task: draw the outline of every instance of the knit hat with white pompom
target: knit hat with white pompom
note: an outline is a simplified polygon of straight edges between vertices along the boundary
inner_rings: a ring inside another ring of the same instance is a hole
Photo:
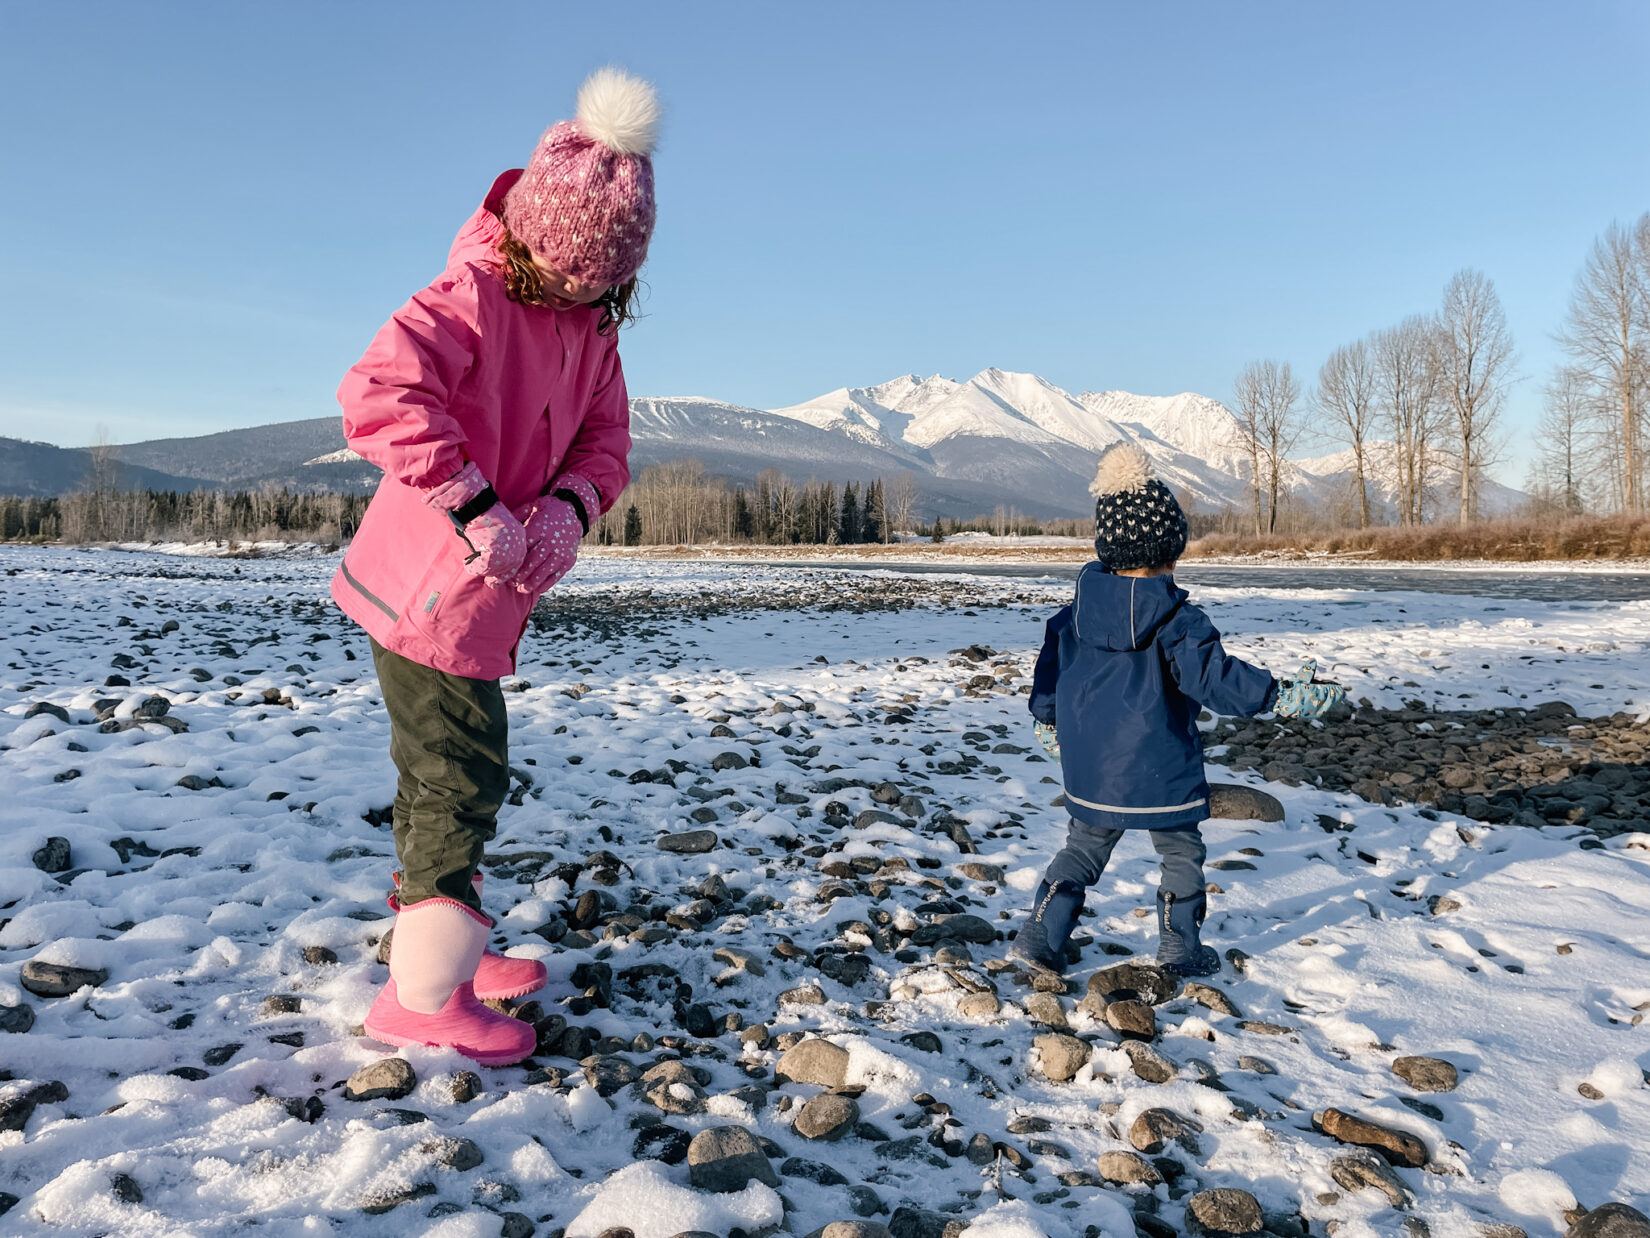
[[[511,233],[536,255],[562,272],[591,285],[615,286],[633,277],[644,261],[656,217],[651,157],[661,111],[652,86],[617,69],[607,67],[593,73],[579,90],[577,119],[555,123],[544,133],[524,173],[506,195],[502,216]]]
[[[1188,542],[1188,525],[1184,512],[1167,486],[1152,475],[1149,461],[1143,450],[1131,443],[1118,443],[1107,449],[1099,459],[1096,477],[1089,490],[1096,498],[1096,555],[1112,572],[1161,566],[1179,559]]]

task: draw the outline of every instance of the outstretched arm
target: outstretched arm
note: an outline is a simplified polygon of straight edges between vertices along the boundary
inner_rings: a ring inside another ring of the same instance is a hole
[[[1186,606],[1170,622],[1161,643],[1176,684],[1187,697],[1216,713],[1231,715],[1254,715],[1272,709],[1278,687],[1276,680],[1266,671],[1225,653],[1219,634],[1207,617],[1194,607]]]

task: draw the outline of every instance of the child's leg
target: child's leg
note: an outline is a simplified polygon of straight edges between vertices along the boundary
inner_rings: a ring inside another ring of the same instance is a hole
[[[1084,890],[1097,882],[1107,866],[1111,853],[1124,832],[1102,827],[1088,826],[1072,818],[1069,825],[1067,842],[1050,864],[1044,875],[1044,883],[1050,886],[1064,886]]]
[[[480,910],[480,899],[471,882],[486,845],[496,834],[496,815],[508,792],[507,715],[498,681],[470,679],[429,668],[373,644],[374,658],[392,727],[392,752],[400,777],[398,809],[404,792],[407,806],[395,840],[403,875],[399,898],[404,907],[434,897],[446,897]]]
[[[1219,970],[1219,956],[1213,949],[1201,943],[1200,932],[1207,906],[1203,869],[1207,849],[1196,824],[1188,826],[1150,831],[1154,845],[1161,858],[1161,880],[1158,898],[1160,940],[1157,959],[1164,967],[1181,975],[1209,975]]]
[[[1197,825],[1149,831],[1161,861],[1161,878],[1160,891],[1173,895],[1177,900],[1193,898],[1204,894],[1205,882],[1203,868],[1207,850]]]
[[[1066,844],[1049,866],[1037,890],[1030,917],[1018,933],[1010,952],[1011,956],[1038,969],[1057,973],[1064,970],[1064,949],[1077,924],[1087,888],[1098,881],[1122,832],[1083,824],[1072,819]]]
[[[373,643],[374,658],[392,728],[392,752],[400,777],[397,798],[397,849],[403,873],[389,964],[390,976],[363,1021],[367,1034],[392,1045],[447,1045],[485,1065],[517,1062],[533,1050],[533,1028],[484,1006],[475,991],[493,922],[482,911],[472,880],[485,845],[496,832],[496,815],[507,791],[507,719],[499,683],[441,673],[388,651]]]

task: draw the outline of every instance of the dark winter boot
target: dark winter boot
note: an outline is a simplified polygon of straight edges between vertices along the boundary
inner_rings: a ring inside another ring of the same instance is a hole
[[[1157,960],[1164,969],[1182,977],[1215,975],[1220,969],[1220,960],[1217,951],[1200,943],[1199,929],[1206,915],[1207,899],[1203,893],[1181,898],[1161,891],[1158,895],[1160,941]]]
[[[1084,903],[1085,891],[1080,888],[1043,882],[1039,885],[1033,909],[1026,923],[1021,927],[1008,951],[1010,958],[1035,970],[1058,976],[1064,974],[1066,944],[1075,928]]]

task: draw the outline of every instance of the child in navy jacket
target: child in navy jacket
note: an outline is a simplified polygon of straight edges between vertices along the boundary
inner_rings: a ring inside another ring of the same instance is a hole
[[[1049,620],[1029,705],[1042,733],[1057,726],[1067,808],[1072,818],[1066,845],[1051,863],[1039,888],[1031,915],[1010,949],[1011,957],[1036,969],[1059,975],[1087,888],[1097,882],[1124,830],[1147,830],[1163,863],[1159,894],[1160,964],[1181,975],[1209,975],[1219,970],[1219,956],[1198,939],[1206,908],[1202,866],[1206,853],[1197,825],[1210,814],[1198,717],[1201,707],[1226,715],[1252,715],[1270,711],[1316,717],[1345,696],[1334,685],[1299,682],[1282,685],[1267,672],[1224,653],[1217,630],[1171,577],[1188,538],[1185,516],[1167,486],[1151,476],[1146,455],[1133,445],[1119,444],[1102,455],[1095,483],[1097,561],[1086,565],[1078,577],[1073,602]]]

